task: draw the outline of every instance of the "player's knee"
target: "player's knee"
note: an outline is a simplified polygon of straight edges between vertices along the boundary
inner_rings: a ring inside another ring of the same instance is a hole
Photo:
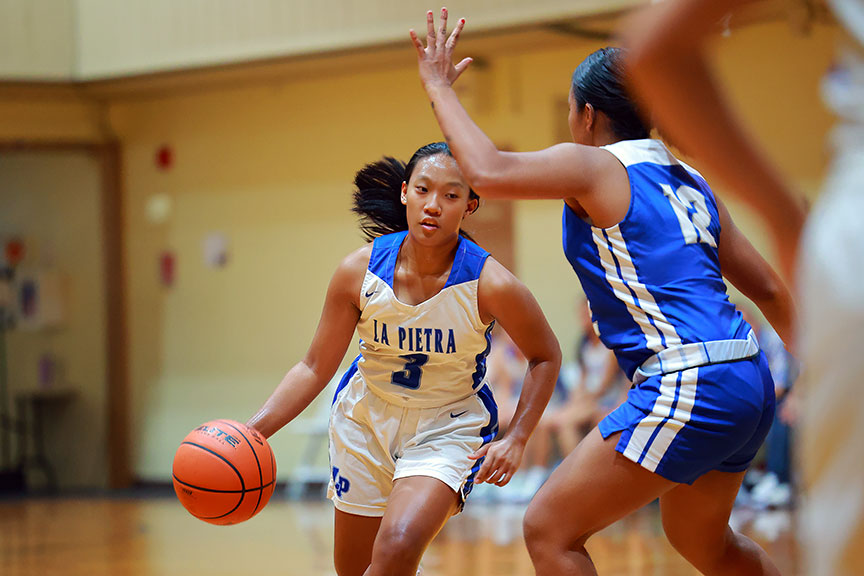
[[[536,548],[544,543],[544,535],[548,529],[547,525],[546,516],[542,506],[538,505],[536,496],[529,505],[523,518],[523,532],[526,544],[529,549]]]
[[[408,566],[418,563],[426,546],[425,542],[409,529],[408,525],[383,527],[376,538],[373,553],[372,564],[382,568],[387,567],[395,568]],[[387,573],[396,573],[388,570]]]
[[[537,557],[546,554],[558,554],[569,549],[577,548],[583,545],[589,534],[581,534],[578,526],[568,522],[566,533],[561,530],[561,522],[556,520],[552,507],[544,503],[542,498],[533,500],[526,511],[523,521],[523,532],[527,548],[532,557]]]

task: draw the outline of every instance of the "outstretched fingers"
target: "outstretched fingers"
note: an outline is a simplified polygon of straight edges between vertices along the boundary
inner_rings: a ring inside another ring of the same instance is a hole
[[[429,10],[426,15],[427,25],[427,47],[431,48],[435,46],[436,40],[436,35],[434,23],[434,16],[433,11]]]
[[[410,29],[409,34],[413,44],[418,53],[418,57],[423,57],[425,54],[425,49],[422,42],[417,35],[414,29]]]
[[[436,50],[440,51],[444,51],[448,40],[447,35],[447,27],[448,11],[446,7],[442,7],[440,16],[439,29],[436,38]]]
[[[449,37],[446,44],[446,49],[451,53],[455,48],[462,31],[464,28],[466,22],[465,18],[461,18],[452,32]]]
[[[452,80],[454,83],[461,75],[469,66],[473,62],[472,58],[469,57],[464,59],[454,66],[456,73]]]
[[[466,22],[464,18],[459,19],[453,31],[448,34],[447,26],[449,13],[447,8],[442,8],[440,14],[440,21],[436,27],[433,11],[426,11],[426,38],[425,45],[414,29],[409,30],[409,34],[417,54],[421,80],[424,86],[435,85],[443,83],[449,85],[456,81],[472,62],[472,58],[466,58],[454,65],[453,58],[454,51]]]

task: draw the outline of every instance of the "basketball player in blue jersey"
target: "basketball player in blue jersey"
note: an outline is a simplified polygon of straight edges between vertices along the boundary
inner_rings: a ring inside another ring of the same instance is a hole
[[[290,370],[268,400],[247,423],[269,437],[303,411],[333,377],[356,330],[360,340],[360,353],[339,383],[331,409],[330,436],[331,481],[328,492],[335,505],[335,566],[339,576],[414,575],[425,549],[449,517],[460,510],[474,483],[484,481],[504,486],[520,465],[525,444],[550,398],[560,365],[560,347],[535,299],[522,283],[459,230],[463,219],[478,208],[479,197],[472,192],[445,142],[419,148],[407,165],[390,157],[365,167],[355,177],[354,211],[361,216],[363,230],[373,242],[349,255],[338,267],[329,286],[320,323],[305,358]],[[529,361],[525,382],[513,422],[504,438],[491,443],[497,432],[497,409],[485,376],[491,329],[498,321]]]
[[[623,32],[633,50],[632,79],[637,94],[665,130],[729,184],[728,192],[757,210],[767,224],[790,279],[796,279],[801,310],[798,348],[804,372],[796,393],[801,401],[802,413],[796,443],[803,498],[799,516],[805,575],[850,576],[864,574],[864,460],[860,440],[864,432],[864,397],[861,393],[861,375],[864,370],[861,336],[864,331],[864,238],[860,223],[864,205],[864,25],[864,0],[832,0],[808,3],[810,15],[818,14],[822,3],[836,18],[836,58],[822,80],[821,91],[824,101],[838,119],[831,138],[832,163],[822,191],[805,223],[801,197],[752,141],[734,110],[726,106],[719,83],[713,82],[705,48],[719,18],[752,0],[675,0],[634,15]]]
[[[763,550],[727,525],[731,510],[746,469],[766,436],[774,411],[774,390],[766,361],[749,326],[727,298],[724,276],[751,299],[788,343],[794,315],[790,295],[779,278],[734,225],[725,207],[717,200],[700,174],[675,158],[659,140],[653,140],[624,88],[621,50],[609,48],[593,53],[575,69],[569,94],[569,125],[574,142],[527,154],[500,152],[460,105],[452,84],[471,62],[467,58],[454,65],[452,55],[465,20],[461,20],[448,38],[445,9],[438,30],[428,12],[426,47],[411,30],[421,78],[443,132],[471,187],[489,198],[563,198],[563,251],[578,275],[591,306],[594,328],[633,384],[627,400],[600,423],[562,463],[532,500],[524,521],[526,543],[538,576],[597,574],[585,544],[591,535],[659,497],[664,530],[672,545],[703,574],[779,574]]]

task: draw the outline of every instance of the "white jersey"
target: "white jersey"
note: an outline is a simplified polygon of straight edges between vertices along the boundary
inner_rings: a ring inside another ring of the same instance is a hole
[[[841,121],[832,134],[835,155],[844,153],[845,149],[853,147],[861,148],[864,119],[864,0],[833,0],[832,6],[845,32],[840,41],[833,65],[822,81],[822,93],[824,101],[834,111]]]
[[[804,393],[797,454],[806,496],[801,516],[805,556],[805,574],[847,576],[864,574],[864,462],[860,440],[864,434],[864,396],[861,392],[861,375],[864,369],[860,338],[864,328],[864,235],[859,224],[864,207],[864,0],[834,0],[830,2],[840,24],[847,32],[835,65],[822,83],[825,100],[841,119],[832,134],[834,151],[831,170],[822,194],[809,215],[802,243],[799,267],[801,314],[799,334],[802,357]]]
[[[361,317],[357,325],[361,353],[356,362],[356,370],[374,393],[390,403],[405,407],[424,408],[447,405],[466,398],[478,391],[484,381],[493,323],[484,324],[479,315],[477,294],[479,277],[489,253],[470,241],[460,237],[451,271],[444,288],[436,295],[417,305],[404,304],[396,296],[393,289],[394,271],[399,251],[408,232],[401,232],[376,238],[360,294]]]

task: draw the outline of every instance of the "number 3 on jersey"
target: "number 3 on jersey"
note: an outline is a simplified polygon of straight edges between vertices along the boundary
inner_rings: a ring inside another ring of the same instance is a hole
[[[428,361],[430,357],[426,354],[419,353],[403,355],[399,357],[406,360],[405,369],[393,372],[391,376],[391,383],[414,390],[419,388],[422,375],[422,368]]]
[[[679,222],[686,245],[701,242],[716,248],[716,242],[708,227],[711,221],[711,216],[708,210],[705,198],[700,192],[690,186],[681,186],[675,191],[667,184],[661,184],[663,193],[669,201]]]

